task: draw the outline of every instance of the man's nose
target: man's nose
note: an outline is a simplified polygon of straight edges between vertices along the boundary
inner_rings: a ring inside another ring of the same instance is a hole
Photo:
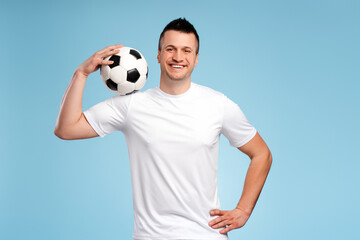
[[[175,51],[173,55],[173,60],[174,60],[178,62],[179,62],[183,60],[183,57],[181,51]]]

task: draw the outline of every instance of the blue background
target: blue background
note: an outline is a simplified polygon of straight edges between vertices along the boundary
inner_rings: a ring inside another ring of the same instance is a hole
[[[186,17],[197,29],[200,36],[200,48],[199,63],[192,76],[192,81],[222,92],[239,105],[270,147],[274,159],[270,173],[252,216],[244,227],[230,232],[229,239],[359,239],[358,227],[359,205],[359,107],[360,1],[337,0],[287,1],[178,1],[4,1],[0,2],[0,64],[1,68],[0,107],[0,239],[9,240],[131,239],[133,227],[131,180],[126,143],[121,132],[113,133],[103,138],[69,141],[58,139],[53,132],[62,97],[76,67],[97,51],[109,45],[120,43],[139,49],[147,59],[150,71],[144,90],[158,85],[160,70],[156,57],[159,34],[168,22],[179,17]],[[219,156],[219,192],[222,209],[229,210],[235,207],[240,198],[249,158],[230,145],[222,135]],[[102,83],[98,71],[89,77],[84,91],[83,110],[112,96]]]

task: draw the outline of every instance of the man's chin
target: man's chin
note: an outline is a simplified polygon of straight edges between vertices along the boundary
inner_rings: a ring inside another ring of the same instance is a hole
[[[188,79],[184,76],[180,76],[172,75],[168,75],[168,77],[170,80],[177,81],[182,81]]]

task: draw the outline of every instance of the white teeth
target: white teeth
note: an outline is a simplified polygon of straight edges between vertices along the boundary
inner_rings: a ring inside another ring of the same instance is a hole
[[[171,65],[172,67],[177,68],[183,68],[183,66],[177,65]]]

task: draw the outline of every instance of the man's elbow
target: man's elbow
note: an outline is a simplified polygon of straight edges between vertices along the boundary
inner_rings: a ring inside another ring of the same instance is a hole
[[[265,160],[268,167],[270,170],[270,168],[272,164],[272,159],[273,161],[272,155],[269,149],[268,149],[266,153],[266,155]]]
[[[271,152],[269,150],[269,154],[268,161],[271,167],[273,159],[272,156]]]
[[[56,136],[61,139],[64,140],[71,140],[71,139],[64,131],[57,127],[55,127],[54,132],[55,136]]]
[[[258,153],[258,154],[252,157],[251,160],[256,162],[264,167],[264,168],[269,170],[272,164],[272,155],[269,149],[267,147],[265,151],[265,148],[263,151],[259,152]]]

